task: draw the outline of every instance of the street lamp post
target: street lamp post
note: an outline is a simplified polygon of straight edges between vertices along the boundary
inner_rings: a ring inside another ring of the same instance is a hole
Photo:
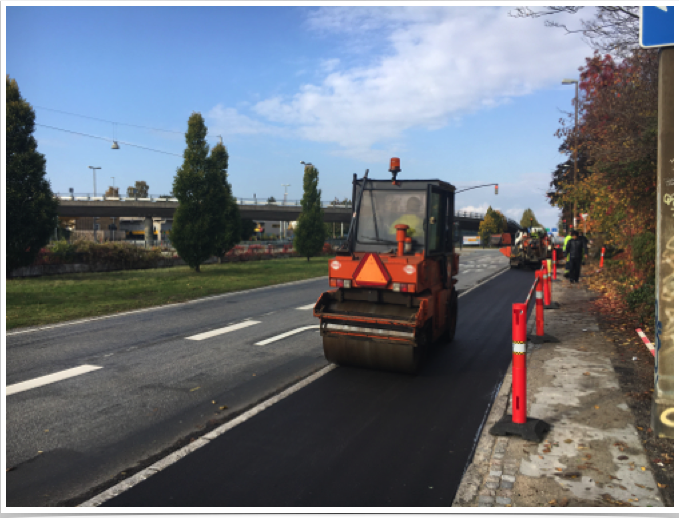
[[[283,221],[281,223],[281,228],[279,233],[281,241],[284,237],[286,237],[286,232],[284,229],[284,227],[287,222]],[[286,204],[287,198],[287,188],[292,184],[281,184],[285,189],[284,188],[284,193],[283,206],[287,205]]]
[[[97,169],[101,169],[101,167],[88,166],[93,172],[93,197],[96,197],[96,171]]]
[[[579,85],[578,80],[572,79],[563,79],[562,85],[575,84],[575,95],[574,99],[575,113],[574,139],[573,158],[573,176],[574,188],[577,188],[577,168],[578,146],[579,129],[578,124],[578,89]],[[573,205],[573,223],[574,229],[577,229],[577,202],[575,201]]]

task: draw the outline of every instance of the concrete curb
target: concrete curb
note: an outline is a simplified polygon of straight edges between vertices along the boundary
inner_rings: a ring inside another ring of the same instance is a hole
[[[484,478],[491,470],[493,460],[498,461],[502,460],[508,439],[492,436],[489,432],[493,425],[505,415],[510,401],[512,389],[512,367],[511,362],[502,381],[500,390],[487,417],[479,440],[476,447],[473,460],[466,469],[451,507],[464,507],[475,506],[475,499],[479,495]],[[527,332],[533,329],[535,322],[533,311],[527,323]],[[527,353],[527,365],[532,351],[532,346],[529,342]],[[501,448],[496,448],[498,440]]]

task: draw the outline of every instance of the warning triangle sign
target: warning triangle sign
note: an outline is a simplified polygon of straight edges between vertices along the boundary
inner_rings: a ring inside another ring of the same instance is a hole
[[[377,254],[373,253],[365,253],[354,273],[353,277],[357,285],[361,286],[386,287],[391,280],[388,272]]]

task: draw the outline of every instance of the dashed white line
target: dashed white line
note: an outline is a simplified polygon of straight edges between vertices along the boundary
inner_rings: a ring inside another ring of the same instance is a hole
[[[285,333],[266,339],[256,343],[255,345],[260,346],[268,345],[270,343],[280,340],[309,329],[319,329],[319,324],[305,326],[300,328],[294,329]]]
[[[73,377],[103,368],[99,366],[89,365],[81,365],[81,366],[69,369],[22,382],[11,385],[6,387],[6,394],[7,396],[35,388]]]
[[[316,304],[315,302],[311,304],[296,308],[298,310],[309,310],[314,308]]]
[[[248,327],[257,324],[262,323],[254,320],[246,320],[246,321],[235,324],[222,328],[195,335],[191,337],[187,337],[187,339],[197,341],[202,340],[216,336]]]

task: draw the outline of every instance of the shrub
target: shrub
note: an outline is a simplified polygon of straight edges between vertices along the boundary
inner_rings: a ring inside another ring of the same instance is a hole
[[[651,232],[644,232],[635,235],[632,241],[632,257],[635,267],[648,274],[652,269],[653,271],[655,265],[656,243],[655,234]]]

